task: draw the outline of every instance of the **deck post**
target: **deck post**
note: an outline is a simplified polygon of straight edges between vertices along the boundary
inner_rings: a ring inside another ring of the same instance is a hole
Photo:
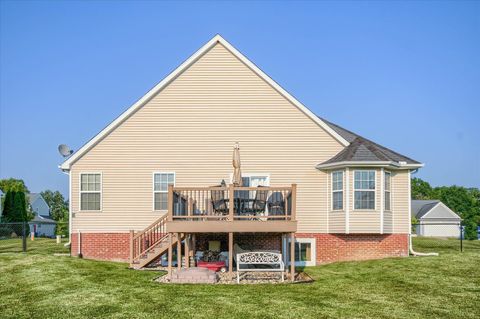
[[[229,220],[233,222],[234,220],[234,186],[235,185],[231,184],[229,186]]]
[[[133,264],[134,252],[134,244],[133,240],[134,236],[134,230],[130,230],[130,254],[129,252],[130,266],[134,265]]]
[[[290,236],[290,273],[291,281],[293,282],[295,278],[295,234],[292,232]]]
[[[168,235],[168,272],[168,279],[171,279],[172,271],[172,255],[173,251],[172,246],[172,233],[169,232]]]
[[[229,276],[231,280],[233,277],[233,232],[229,232],[229,253],[228,259],[229,263],[229,267],[228,272],[229,270]]]
[[[196,265],[196,259],[195,261],[196,253],[196,236],[194,232],[191,236],[192,236],[192,254],[194,262],[193,266],[195,267]]]
[[[184,251],[185,257],[185,267],[188,268],[189,268],[190,259],[189,244],[189,240],[190,238],[189,234],[185,234],[185,253]]]
[[[180,270],[181,268],[181,233],[177,232],[176,234],[177,240],[177,269]]]
[[[297,188],[297,184],[292,184],[292,196],[291,201],[292,199],[291,206],[291,220],[294,221],[296,220],[296,202]]]
[[[169,184],[168,187],[167,208],[168,219],[167,217],[168,222],[173,220],[173,207],[174,203],[173,196],[173,185]]]

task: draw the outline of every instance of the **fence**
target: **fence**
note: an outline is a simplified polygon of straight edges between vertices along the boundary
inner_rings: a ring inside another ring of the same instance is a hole
[[[414,250],[418,252],[461,252],[474,250],[480,252],[480,241],[476,240],[465,240],[464,235],[463,226],[459,223],[447,223],[423,222],[425,223],[412,224],[412,245]]]
[[[64,246],[68,241],[68,223],[58,223],[52,224],[27,222],[21,223],[0,223],[0,253],[18,253],[23,252],[27,253],[50,254],[70,254],[70,248]],[[59,238],[57,238],[57,234],[59,234]]]

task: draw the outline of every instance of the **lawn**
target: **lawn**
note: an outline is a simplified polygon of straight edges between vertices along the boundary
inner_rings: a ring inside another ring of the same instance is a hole
[[[61,256],[54,256],[45,249],[34,249],[44,243],[38,242],[30,244],[30,253],[0,253],[0,318],[224,318],[441,318],[478,318],[480,299],[480,241],[465,243],[465,252],[461,253],[447,247],[438,257],[395,258],[362,262],[347,262],[307,268],[306,272],[315,279],[315,283],[305,284],[262,285],[171,285],[152,282],[159,272],[128,270],[126,264],[94,261]],[[414,245],[421,246],[421,240]]]

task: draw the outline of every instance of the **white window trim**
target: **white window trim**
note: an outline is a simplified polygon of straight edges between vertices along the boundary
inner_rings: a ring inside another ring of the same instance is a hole
[[[158,174],[173,174],[174,178],[174,182],[173,185],[175,188],[176,184],[176,172],[172,171],[156,171],[152,173],[152,211],[155,212],[166,212],[168,211],[168,207],[166,210],[156,210],[155,207],[155,194],[158,193],[166,193],[168,194],[168,189],[167,187],[167,191],[155,191],[155,175]],[[168,199],[168,195],[167,196]]]
[[[353,210],[356,211],[375,211],[377,207],[376,203],[377,189],[377,172],[376,170],[368,169],[365,169],[361,170],[354,170],[353,177]],[[367,191],[374,192],[374,208],[372,209],[356,209],[355,206],[355,192],[357,191]],[[374,189],[357,189],[355,186],[355,173],[358,172],[362,172],[366,171],[370,172],[370,171],[374,172],[374,177],[373,179],[375,183],[375,185]]]
[[[331,190],[332,188],[331,195],[331,211],[344,211],[345,209],[345,202],[344,198],[345,194],[344,190],[345,188],[345,172],[342,170],[331,171]],[[333,185],[334,181],[333,176],[334,173],[342,173],[342,189],[340,190],[335,190],[333,189]],[[335,192],[342,192],[342,209],[334,209],[334,196],[333,196]]]
[[[295,238],[295,243],[310,243],[311,245],[311,254],[312,260],[310,261],[295,261],[295,266],[303,267],[308,266],[315,266],[317,257],[316,252],[316,238]],[[285,256],[289,258],[287,259],[285,263],[286,265],[290,265],[290,256],[286,256],[290,253],[289,245],[292,239],[288,238],[287,237],[285,242],[284,240],[284,246],[282,250],[286,252]]]
[[[245,177],[250,177],[248,178],[255,177],[266,177],[266,184],[268,184],[264,186],[270,186],[270,174],[268,173],[243,173],[242,171],[242,178]],[[230,176],[230,184],[232,184],[233,180],[233,173],[230,173],[229,178]]]
[[[81,212],[102,212],[103,210],[103,173],[101,172],[79,172],[79,194],[78,211]],[[100,195],[100,209],[98,210],[82,210],[81,203],[81,197],[82,193],[99,193]],[[100,191],[82,191],[81,186],[81,181],[82,175],[87,175],[90,174],[99,174],[100,176]]]
[[[384,171],[383,181],[384,185],[383,194],[384,198],[383,209],[388,212],[391,212],[392,210],[392,173],[389,171]],[[388,191],[390,207],[388,209],[385,207],[386,201],[386,196],[385,196]],[[390,187],[387,191],[385,180],[387,175],[389,175]]]

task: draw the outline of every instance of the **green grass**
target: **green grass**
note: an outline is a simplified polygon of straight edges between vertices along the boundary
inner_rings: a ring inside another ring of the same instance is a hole
[[[0,318],[220,318],[478,318],[480,299],[480,241],[468,243],[469,249],[462,253],[448,249],[438,257],[394,258],[374,261],[337,263],[305,269],[315,282],[307,284],[261,285],[180,285],[158,284],[152,280],[160,274],[156,272],[128,270],[126,264],[94,261],[65,257],[56,257],[39,248],[36,253],[0,253]]]
[[[40,254],[69,253],[69,248],[63,245],[68,242],[68,239],[62,237],[61,243],[57,244],[55,239],[43,238],[35,238],[33,242],[27,237],[27,253]],[[13,239],[0,239],[0,253],[4,253],[9,252],[11,253],[22,252],[22,238],[15,238]]]

